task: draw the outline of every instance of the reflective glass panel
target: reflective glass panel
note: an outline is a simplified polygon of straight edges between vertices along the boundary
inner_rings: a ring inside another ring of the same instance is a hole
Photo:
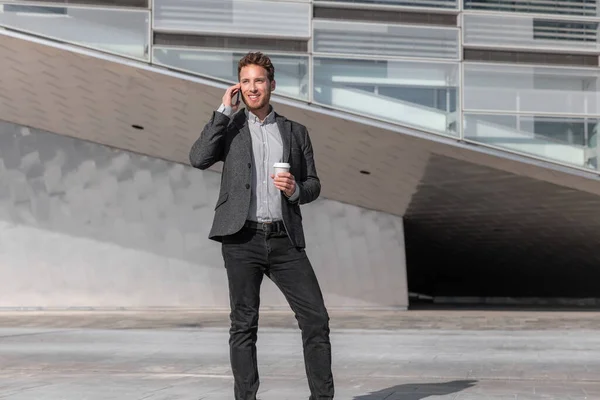
[[[371,116],[375,118],[439,133],[457,135],[458,73],[458,64],[426,62],[353,60],[314,57],[314,101],[337,108]]]
[[[238,60],[244,56],[247,52],[221,52],[196,49],[183,49],[161,48],[155,46],[153,54],[155,62],[184,71],[210,77],[216,78],[233,83],[238,82],[237,73]],[[285,95],[306,100],[308,96],[309,75],[308,56],[276,55],[269,54],[275,68],[275,78],[277,85],[274,93]]]
[[[459,31],[455,28],[440,28],[378,23],[368,23],[324,20],[314,20],[313,25],[313,40],[315,52],[347,54],[360,54],[380,56],[398,56],[428,58],[437,58],[458,59],[459,48],[458,37]]]
[[[576,166],[597,169],[599,150],[597,137],[600,120],[596,118],[579,118],[520,115],[490,115],[466,114],[464,126],[465,138],[490,145]]]
[[[506,111],[510,113],[552,113],[586,115],[592,114],[600,116],[600,102],[598,101],[600,85],[600,72],[596,69],[549,68],[545,67],[472,64],[465,63],[464,70],[464,100],[465,110],[473,110]]]
[[[13,4],[0,5],[3,10],[0,14],[0,26],[8,27],[25,33],[29,33],[53,39],[113,53],[143,59],[148,59],[149,31],[149,25],[150,12],[141,10],[110,10],[87,7],[60,7]]]

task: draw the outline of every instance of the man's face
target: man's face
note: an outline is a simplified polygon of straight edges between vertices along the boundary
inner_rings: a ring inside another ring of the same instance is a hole
[[[266,69],[257,65],[249,65],[242,68],[240,72],[240,84],[244,102],[250,111],[261,109],[269,104],[271,93],[271,91],[275,89],[275,81],[269,81]]]

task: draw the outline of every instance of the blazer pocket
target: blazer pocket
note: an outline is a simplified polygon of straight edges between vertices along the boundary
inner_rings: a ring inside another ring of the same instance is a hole
[[[223,193],[218,199],[215,208],[215,210],[223,204],[228,198],[228,193]]]

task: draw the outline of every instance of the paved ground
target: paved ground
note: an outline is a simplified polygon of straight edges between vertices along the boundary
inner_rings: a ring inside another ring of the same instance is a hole
[[[536,330],[559,329],[579,329],[600,330],[600,311],[532,309],[528,310],[502,309],[457,309],[419,309],[408,312],[402,311],[331,311],[331,328],[336,329],[374,329],[393,330],[412,329],[487,330]],[[228,312],[224,311],[219,312],[174,310],[87,310],[53,311],[49,310],[9,311],[0,311],[0,327],[83,328],[122,329],[228,328],[229,320]],[[261,311],[260,322],[261,327],[282,328],[294,328],[298,326],[290,311]]]
[[[405,313],[370,313],[370,317],[348,313],[333,319],[334,372],[336,378],[337,400],[525,399],[600,399],[600,331],[593,328],[600,318],[599,313],[482,311],[417,311]],[[227,347],[226,314],[186,313],[26,313],[0,313],[0,399],[38,400],[129,399],[167,400],[232,399]],[[308,395],[304,372],[299,334],[286,314],[265,313],[259,339],[259,359],[262,384],[260,398],[264,400],[306,399]],[[369,329],[351,329],[340,326],[362,323]],[[392,317],[402,319],[403,325],[390,330],[398,322],[386,321]],[[504,330],[500,324],[510,322]]]

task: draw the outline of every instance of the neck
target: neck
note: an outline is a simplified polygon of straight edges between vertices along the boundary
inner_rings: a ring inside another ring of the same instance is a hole
[[[270,104],[267,104],[267,105],[259,109],[251,110],[252,113],[258,117],[261,122],[265,122],[264,121],[269,114],[271,109]]]

